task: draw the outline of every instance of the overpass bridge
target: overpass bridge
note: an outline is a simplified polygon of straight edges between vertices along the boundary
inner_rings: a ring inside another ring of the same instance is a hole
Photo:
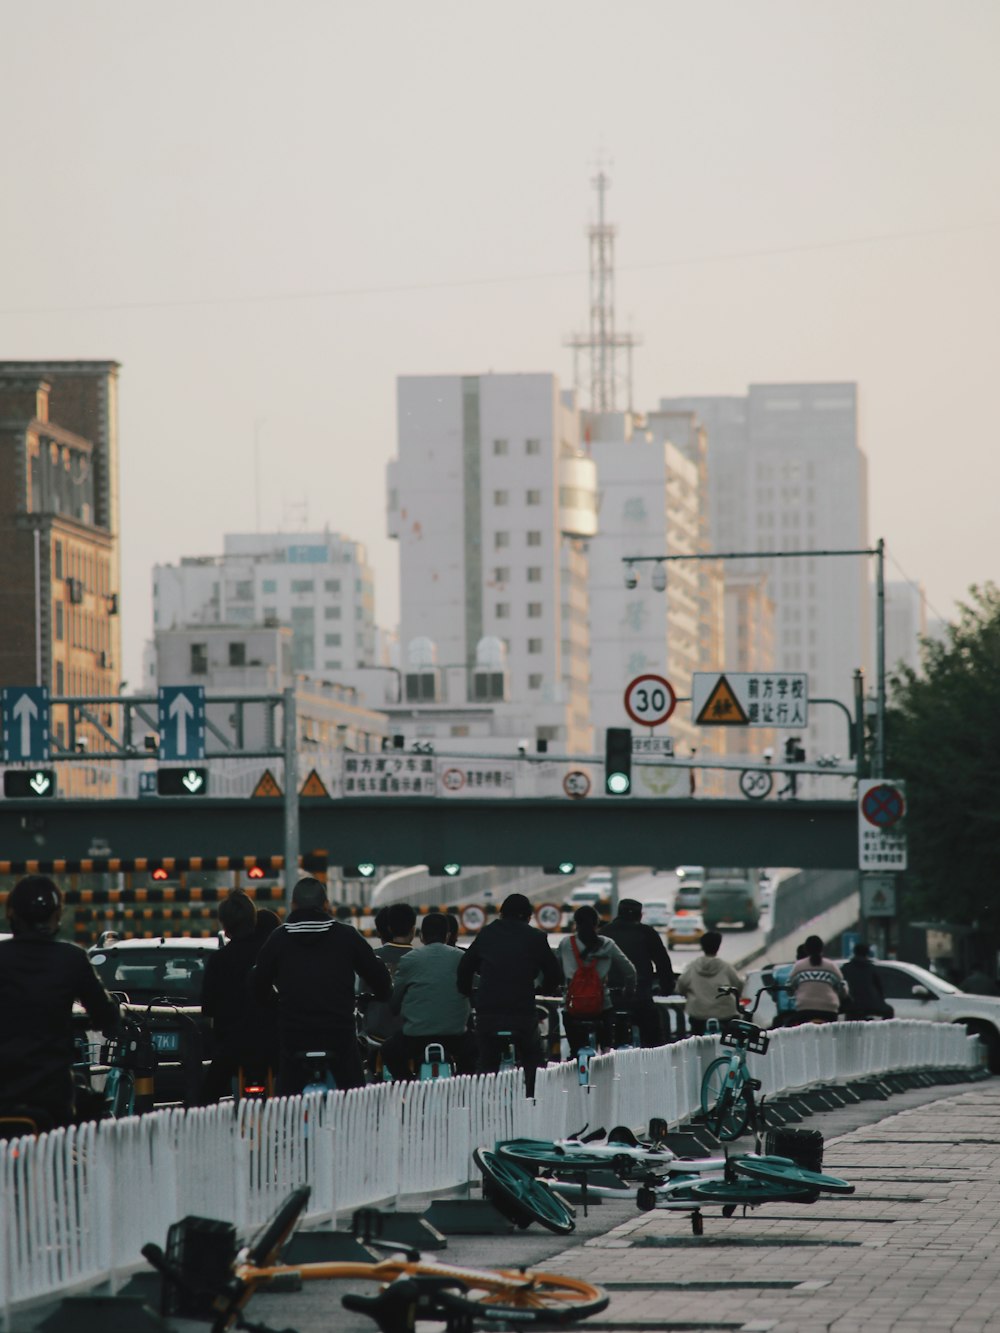
[[[790,865],[808,869],[857,869],[858,860],[857,810],[853,801],[794,800],[751,803],[744,800],[601,798],[572,801],[545,799],[468,799],[456,802],[430,797],[381,797],[340,799],[300,798],[298,802],[299,850],[337,865],[355,865],[368,861],[381,865],[441,864],[543,866],[570,860],[579,865],[644,865],[668,867],[679,864]],[[151,869],[162,860],[184,861],[224,858],[275,863],[285,849],[285,804],[281,798],[231,799],[160,798],[156,800],[59,800],[0,803],[0,874],[14,874],[26,871],[118,871],[120,861],[145,860]]]

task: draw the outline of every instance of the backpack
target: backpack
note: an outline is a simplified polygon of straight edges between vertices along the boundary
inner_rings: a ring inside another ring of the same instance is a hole
[[[577,967],[567,986],[565,1009],[567,1015],[572,1018],[592,1018],[600,1015],[605,1008],[603,983],[599,975],[596,961],[590,959],[585,961],[581,956],[575,937],[570,939]]]

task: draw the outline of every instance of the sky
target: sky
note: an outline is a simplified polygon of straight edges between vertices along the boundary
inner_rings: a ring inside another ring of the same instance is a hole
[[[106,358],[120,361],[124,676],[138,682],[143,641],[151,636],[151,566],[221,550],[223,532],[331,527],[366,543],[376,577],[376,620],[393,627],[398,617],[397,549],[385,535],[385,464],[395,451],[395,377],[401,374],[551,371],[572,382],[566,335],[587,324],[586,225],[592,218],[595,161],[609,163],[609,215],[618,227],[617,322],[643,337],[635,358],[635,407],[654,407],[662,395],[744,393],[749,383],[853,379],[860,386],[861,444],[869,460],[870,538],[886,538],[889,576],[922,583],[933,615],[950,617],[971,584],[997,578],[1000,477],[995,386],[1000,348],[1000,79],[1000,7],[992,0],[754,0],[380,0],[176,0],[167,7],[140,0],[0,0],[3,207],[0,211],[0,359]]]

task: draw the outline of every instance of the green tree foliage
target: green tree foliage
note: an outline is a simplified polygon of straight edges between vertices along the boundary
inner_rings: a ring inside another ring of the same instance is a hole
[[[888,775],[907,780],[910,873],[906,877],[906,915],[978,926],[984,938],[1000,939],[1000,589],[990,583],[970,590],[970,603],[961,606],[958,621],[949,627],[945,641],[924,641],[923,670],[918,674],[907,667],[891,679],[891,705],[887,717]]]

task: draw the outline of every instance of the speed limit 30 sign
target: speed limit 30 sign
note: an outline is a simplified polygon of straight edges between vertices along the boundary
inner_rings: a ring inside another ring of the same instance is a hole
[[[663,677],[656,674],[645,674],[633,679],[626,688],[623,705],[629,717],[639,725],[654,727],[668,720],[676,705],[676,695],[670,683]]]

